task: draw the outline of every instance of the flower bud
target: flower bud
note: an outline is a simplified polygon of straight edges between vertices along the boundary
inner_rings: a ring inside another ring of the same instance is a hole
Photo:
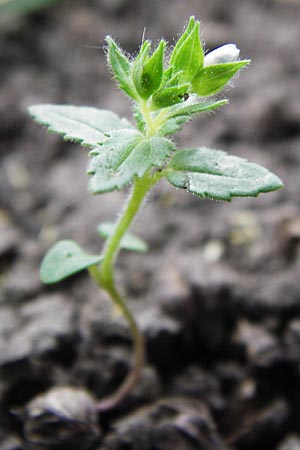
[[[235,44],[226,44],[208,53],[204,58],[204,67],[217,64],[226,63],[237,61],[240,53],[240,51]]]

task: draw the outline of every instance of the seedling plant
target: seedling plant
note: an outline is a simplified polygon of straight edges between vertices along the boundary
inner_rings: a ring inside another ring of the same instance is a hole
[[[143,339],[133,315],[115,283],[114,269],[117,256],[121,249],[142,252],[147,250],[146,244],[128,231],[147,194],[164,177],[171,185],[188,191],[202,198],[230,201],[232,197],[256,197],[260,193],[271,192],[283,186],[281,180],[266,169],[239,157],[231,156],[220,150],[201,147],[177,149],[173,136],[187,122],[200,113],[217,109],[227,104],[229,100],[216,98],[238,72],[250,63],[249,59],[239,60],[239,51],[235,44],[226,44],[205,55],[199,35],[200,22],[191,17],[182,34],[171,51],[167,50],[167,43],[163,38],[152,52],[150,40],[144,40],[136,57],[129,57],[109,35],[106,39],[107,44],[106,51],[108,65],[118,86],[131,100],[135,125],[110,111],[87,107],[45,104],[29,107],[30,114],[38,123],[47,127],[49,131],[60,135],[66,140],[79,143],[83,146],[90,148],[87,172],[89,176],[89,191],[95,195],[118,190],[131,185],[130,195],[116,223],[99,224],[98,233],[107,240],[101,254],[89,254],[72,240],[59,241],[48,251],[41,264],[40,273],[41,280],[47,284],[56,283],[79,272],[87,269],[99,287],[105,291],[127,320],[132,333],[134,351],[132,368],[127,377],[115,393],[97,404],[98,410],[109,409],[118,404],[132,389],[139,377],[145,356]]]

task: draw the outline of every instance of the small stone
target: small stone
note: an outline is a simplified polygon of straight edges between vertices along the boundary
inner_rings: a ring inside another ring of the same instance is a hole
[[[257,386],[255,380],[251,378],[246,378],[248,379],[243,380],[238,387],[236,394],[236,397],[238,401],[245,403],[255,399],[255,397],[257,394]]]
[[[246,351],[249,360],[256,365],[263,366],[270,366],[277,359],[281,357],[281,354],[277,339],[261,325],[257,325],[245,320],[240,320],[238,324],[236,332],[234,336],[234,341],[244,347]]]
[[[77,450],[87,450],[100,436],[100,431],[97,422],[97,416],[95,406],[95,401],[87,391],[73,387],[56,387],[41,395],[33,399],[26,407],[24,415],[24,431],[25,439],[28,450],[51,450],[54,448],[73,448]]]
[[[8,216],[4,210],[0,210],[0,259],[16,254],[17,247],[20,242],[20,238],[19,234],[17,230],[11,222]]]
[[[3,320],[3,326],[0,331],[0,365],[15,363],[21,360],[55,350],[59,347],[61,337],[72,335],[73,327],[72,323],[73,311],[73,304],[60,295],[52,295],[42,296],[28,304],[14,308],[4,307],[0,309],[0,320]]]
[[[156,307],[149,307],[138,314],[137,318],[139,326],[147,344],[147,350],[149,359],[157,368],[161,369],[170,370],[180,350],[183,326],[179,321],[168,316]]]
[[[202,401],[209,406],[211,410],[218,413],[224,411],[225,405],[225,401],[222,395],[219,380],[211,373],[207,372],[196,366],[189,366],[184,370],[175,378],[173,383],[171,383],[169,392],[173,395],[179,395],[193,399],[197,399]]]
[[[22,450],[21,442],[17,438],[13,436],[9,437],[6,437],[2,440],[0,435],[0,446],[1,450]]]
[[[295,435],[291,435],[284,439],[281,443],[277,448],[277,450],[300,450],[300,437]]]
[[[28,260],[23,259],[17,262],[11,269],[8,274],[4,279],[3,284],[5,293],[8,300],[15,303],[21,301],[38,293],[41,288],[41,283],[39,277],[37,266],[34,266],[32,262]]]
[[[284,335],[284,341],[286,345],[287,351],[287,353],[291,361],[296,362],[294,363],[299,364],[300,358],[300,319],[296,318],[291,320],[288,324],[286,331]]]
[[[242,423],[236,425],[235,438],[230,440],[234,445],[235,448],[265,448],[266,444],[270,449],[286,431],[290,411],[287,402],[283,399],[278,398],[261,409],[243,418]]]
[[[177,448],[181,450],[193,450],[196,448],[210,450],[225,450],[211,417],[210,416],[207,409],[202,403],[193,401],[187,401],[182,398],[167,399],[155,403],[152,407],[140,409],[135,413],[121,420],[114,424],[114,433],[108,435],[101,450],[118,450],[122,448],[155,449],[173,450]]]
[[[213,263],[219,261],[222,257],[224,253],[225,249],[224,245],[221,240],[219,240],[213,239],[215,240],[211,240],[206,243],[203,249],[203,255],[206,260],[210,263]]]

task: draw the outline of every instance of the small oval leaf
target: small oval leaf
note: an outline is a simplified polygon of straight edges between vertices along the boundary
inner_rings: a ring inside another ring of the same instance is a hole
[[[78,244],[70,240],[64,240],[58,242],[52,246],[46,254],[42,262],[40,269],[40,278],[43,283],[50,284],[58,282],[89,267],[97,264],[102,261],[103,257],[99,255],[90,255],[84,252]]]

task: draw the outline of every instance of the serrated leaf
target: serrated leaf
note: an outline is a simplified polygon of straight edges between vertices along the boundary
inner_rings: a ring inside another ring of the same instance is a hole
[[[217,101],[208,101],[197,103],[193,103],[186,105],[186,103],[182,103],[177,105],[172,106],[169,110],[165,121],[159,130],[159,135],[164,136],[175,133],[180,130],[182,124],[192,119],[194,115],[203,112],[205,112],[216,109],[228,103],[227,99]]]
[[[120,89],[124,91],[130,98],[136,99],[137,97],[135,89],[130,76],[131,72],[131,64],[129,60],[125,55],[122,50],[110,36],[106,36],[106,41],[108,45],[107,59],[110,66],[118,83]]]
[[[92,266],[98,264],[102,261],[103,257],[98,255],[90,255],[83,251],[80,246],[73,241],[69,240],[64,240],[58,242],[51,247],[43,259],[40,270],[40,277],[42,282],[46,284],[50,284],[58,282],[66,278]]]
[[[264,193],[276,190],[284,186],[278,177],[259,165],[249,162],[242,158],[231,156],[222,151],[205,148],[194,148],[180,151],[173,158],[168,167],[166,177],[171,184],[177,187],[185,189],[198,195],[203,198],[207,197],[213,199],[230,201],[232,197],[256,197],[260,193]]]
[[[139,133],[132,130],[122,130],[111,132],[109,137],[104,141],[102,146],[97,149],[98,154],[92,157],[88,169],[88,174],[92,175],[89,187],[92,193],[96,194],[114,190],[118,190],[124,186],[130,184],[136,176],[141,177],[152,167],[162,167],[166,160],[174,149],[173,143],[167,139],[159,137],[146,138]]]
[[[135,235],[131,233],[126,233],[123,237],[120,243],[120,248],[132,251],[139,252],[145,252],[149,249],[147,243],[140,238]],[[105,239],[109,238],[113,234],[115,230],[116,224],[110,222],[106,222],[99,225],[97,229],[100,235]]]
[[[119,117],[111,111],[98,109],[90,107],[86,107],[63,105],[42,104],[29,107],[29,113],[37,123],[46,126],[49,132],[59,134],[66,140],[77,142],[84,146],[93,147],[99,144],[105,137],[104,133],[114,129],[130,128],[131,126],[127,120]]]
[[[250,63],[250,60],[242,60],[240,61],[227,63],[223,63],[212,65],[205,67],[197,74],[192,82],[192,91],[200,96],[207,96],[215,94],[221,91],[226,85],[230,80],[237,72]]]

